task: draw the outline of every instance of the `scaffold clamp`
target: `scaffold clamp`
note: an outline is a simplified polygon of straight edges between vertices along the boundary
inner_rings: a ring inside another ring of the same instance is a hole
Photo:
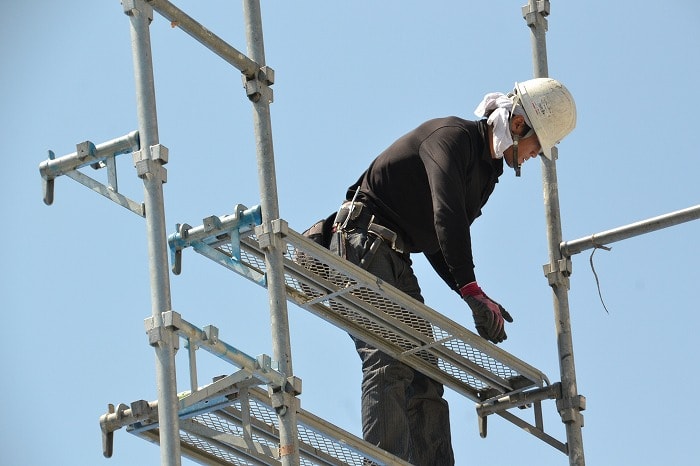
[[[544,265],[543,268],[544,274],[547,279],[550,286],[564,284],[568,290],[569,288],[569,277],[572,273],[572,262],[570,257],[566,257]]]
[[[275,219],[270,222],[270,227],[268,228],[266,224],[259,225],[255,227],[255,234],[258,239],[258,243],[263,250],[268,250],[273,246],[279,246],[275,238],[283,238],[287,236],[288,228],[288,223],[282,219]]]
[[[242,76],[243,82],[247,97],[253,102],[256,103],[260,101],[263,96],[265,96],[270,104],[273,100],[273,91],[269,86],[274,85],[274,70],[268,66],[264,66],[259,69],[254,77],[250,77],[245,75]]]
[[[153,19],[153,8],[147,1],[143,0],[122,0],[123,9],[124,13],[128,16],[134,16],[134,11],[138,11],[146,15],[146,16],[150,25]]]
[[[163,167],[168,161],[168,148],[160,144],[150,146],[150,151],[139,150],[133,152],[132,156],[135,167],[137,171],[137,176],[142,179],[148,176],[152,176],[157,178],[163,183],[167,183],[167,170]]]
[[[155,346],[169,342],[171,342],[175,350],[179,349],[179,338],[173,338],[172,335],[179,329],[181,320],[180,314],[172,310],[161,313],[162,324],[158,325],[154,321],[154,317],[149,317],[144,320],[144,325],[150,346]]]
[[[583,426],[583,415],[580,413],[586,409],[586,398],[582,395],[577,395],[570,398],[564,398],[557,400],[556,405],[563,423],[579,422],[582,428]]]
[[[546,18],[550,13],[551,9],[550,0],[537,0],[536,2],[535,9],[531,9],[529,4],[522,7],[522,15],[529,27],[533,27],[537,25],[538,18],[543,24],[546,31],[547,28],[547,22]]]

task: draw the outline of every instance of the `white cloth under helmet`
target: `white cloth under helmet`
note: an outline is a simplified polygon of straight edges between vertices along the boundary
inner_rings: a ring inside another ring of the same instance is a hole
[[[518,97],[515,95],[496,92],[486,94],[481,102],[474,111],[475,115],[480,118],[488,117],[487,123],[493,127],[493,144],[496,158],[502,158],[505,150],[513,144],[513,141],[509,123],[511,112],[524,117],[528,126],[532,127],[527,116],[520,105],[517,102],[514,109],[514,101]]]

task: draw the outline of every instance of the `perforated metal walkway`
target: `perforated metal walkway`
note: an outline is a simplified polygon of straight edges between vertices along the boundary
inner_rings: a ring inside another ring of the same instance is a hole
[[[251,357],[219,339],[218,329],[209,325],[202,330],[181,318],[177,312],[170,311],[163,314],[164,325],[186,340],[189,352],[192,383],[196,388],[195,348],[203,349],[240,368],[237,372],[217,379],[210,384],[178,395],[179,403],[178,411],[180,447],[183,455],[202,464],[247,466],[252,465],[280,465],[280,443],[278,415],[274,407],[281,405],[282,387],[291,383],[288,379],[274,368],[274,364],[268,356]],[[408,465],[408,463],[298,407],[298,401],[287,402],[296,409],[300,464],[305,466],[346,465],[358,466],[373,465]],[[160,442],[158,403],[139,400],[128,405],[110,406],[109,412],[100,417],[105,457],[112,457],[114,432],[123,427],[129,432],[157,444]],[[297,392],[300,384],[298,379],[291,382]],[[146,320],[147,331],[151,330],[151,319]],[[257,385],[267,385],[268,391],[260,389]]]
[[[487,399],[547,385],[549,381],[543,373],[425,305],[413,299],[357,266],[339,257],[289,228],[283,220],[276,220],[272,226],[286,244],[284,263],[287,296],[290,301],[413,367],[474,401],[482,402]],[[183,224],[169,239],[175,270],[179,274],[182,250],[188,247],[265,287],[264,240],[260,242],[254,228],[260,223],[259,208],[247,209],[238,205],[234,215],[206,218],[202,226],[193,228]]]
[[[279,445],[278,418],[265,391],[258,388],[252,388],[247,391],[247,399],[234,395],[228,405],[185,419],[180,419],[180,441],[183,455],[202,464],[211,465],[280,465],[278,449]],[[410,465],[405,462],[336,427],[331,426],[312,414],[298,409],[298,428],[300,444],[300,464],[305,466],[322,465],[345,465],[362,466],[367,464],[384,465]],[[126,430],[153,443],[159,444],[159,432],[157,428],[143,428],[132,426]],[[246,404],[249,408],[249,417],[246,416]],[[250,426],[247,433],[245,426]]]

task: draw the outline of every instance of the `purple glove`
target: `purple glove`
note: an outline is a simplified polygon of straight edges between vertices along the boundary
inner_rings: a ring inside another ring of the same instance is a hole
[[[471,308],[476,328],[480,336],[494,343],[499,343],[508,338],[504,329],[504,321],[513,322],[512,317],[502,306],[491,299],[486,295],[475,281],[463,286],[459,291],[463,298]]]

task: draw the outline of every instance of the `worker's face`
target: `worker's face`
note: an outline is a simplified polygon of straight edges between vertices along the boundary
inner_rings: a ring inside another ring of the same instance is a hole
[[[518,148],[518,161],[521,165],[526,161],[537,156],[541,151],[541,146],[536,134],[533,133],[531,136],[525,138],[519,139]],[[504,159],[509,167],[514,167],[513,152],[513,145],[504,151]]]
[[[520,138],[518,146],[518,161],[520,165],[531,158],[536,157],[541,151],[541,146],[536,134],[534,132],[529,136]],[[510,123],[512,133],[525,136],[529,129],[524,119],[521,115],[514,115]],[[513,145],[504,151],[504,158],[508,166],[512,168],[515,164],[513,153]]]

